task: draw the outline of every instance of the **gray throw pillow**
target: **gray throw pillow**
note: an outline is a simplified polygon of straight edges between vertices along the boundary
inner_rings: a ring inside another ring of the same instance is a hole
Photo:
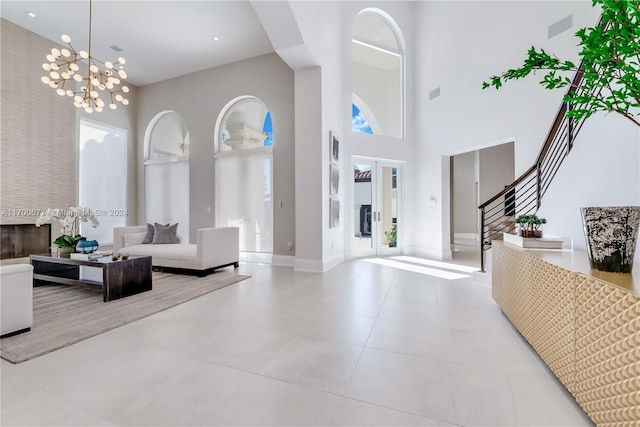
[[[142,242],[142,244],[151,244],[153,240],[154,234],[154,227],[152,224],[148,223],[147,224],[147,233]]]
[[[170,244],[179,243],[177,236],[177,231],[178,223],[171,225],[168,224],[166,225],[155,223],[152,244]]]

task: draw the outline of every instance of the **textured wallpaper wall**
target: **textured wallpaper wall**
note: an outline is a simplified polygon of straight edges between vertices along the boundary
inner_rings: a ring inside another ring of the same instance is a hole
[[[0,162],[0,224],[35,223],[39,210],[49,207],[65,208],[76,205],[77,168],[76,164],[76,110],[70,98],[57,96],[56,91],[39,81],[45,72],[41,67],[46,55],[55,44],[8,21],[1,19],[1,69],[0,139],[1,143]],[[53,238],[59,234],[56,223],[51,230]]]

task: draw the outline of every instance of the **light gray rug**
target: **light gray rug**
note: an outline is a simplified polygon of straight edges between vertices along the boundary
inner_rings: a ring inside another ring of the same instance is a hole
[[[31,331],[14,336],[0,339],[0,357],[12,363],[20,363],[78,342],[191,300],[219,289],[246,279],[251,276],[241,275],[224,268],[202,278],[198,277],[158,272],[153,272],[153,290],[121,299],[104,303],[101,289],[64,285],[47,285],[34,288],[34,321]]]

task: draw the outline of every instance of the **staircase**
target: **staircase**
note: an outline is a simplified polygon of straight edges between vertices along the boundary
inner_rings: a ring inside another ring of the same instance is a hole
[[[480,244],[481,257],[481,271],[485,273],[485,252],[490,248],[493,240],[502,239],[502,233],[513,233],[516,228],[515,219],[516,215],[536,213],[539,208],[544,195],[563,161],[572,149],[575,137],[583,125],[584,119],[577,120],[566,115],[571,109],[582,107],[563,101],[550,128],[543,146],[534,164],[511,184],[479,206],[481,213]],[[567,94],[581,91],[583,69],[582,62],[568,89]]]

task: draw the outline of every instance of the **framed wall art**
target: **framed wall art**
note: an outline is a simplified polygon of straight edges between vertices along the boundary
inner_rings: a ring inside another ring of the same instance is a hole
[[[337,165],[338,165],[339,161],[340,151],[340,144],[339,140],[333,131],[331,131],[330,134],[330,147],[331,155],[330,153],[331,163]]]

